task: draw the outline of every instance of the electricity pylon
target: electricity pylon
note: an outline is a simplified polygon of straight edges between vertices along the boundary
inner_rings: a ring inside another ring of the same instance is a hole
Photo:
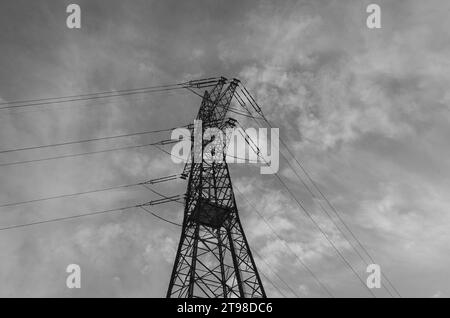
[[[188,179],[188,183],[181,236],[166,297],[240,298],[266,297],[264,289],[240,221],[224,150],[222,163],[204,159],[205,144],[209,143],[202,138],[200,160],[195,160],[194,142],[192,144],[190,160],[186,165],[183,173]],[[229,84],[225,78],[221,78],[211,90],[204,93],[197,119],[202,121],[202,137],[204,131],[209,128],[217,128],[223,131],[228,127],[233,125],[233,120],[225,118],[239,81],[233,79]],[[222,140],[224,146],[226,150],[226,140]]]

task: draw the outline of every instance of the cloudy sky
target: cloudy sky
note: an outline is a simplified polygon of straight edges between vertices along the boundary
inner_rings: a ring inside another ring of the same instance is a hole
[[[4,0],[0,6],[0,100],[4,102],[169,84],[189,79],[217,76],[240,78],[314,180],[401,295],[416,297],[450,297],[449,277],[450,175],[450,93],[450,44],[448,15],[449,1],[378,1],[382,11],[382,29],[371,30],[366,27],[368,1],[195,1],[121,1],[77,0],[82,10],[82,29],[70,31],[65,25],[67,1],[45,0]],[[0,296],[123,297],[164,297],[179,237],[179,229],[136,209],[110,214],[0,231]],[[238,192],[237,201],[242,221],[269,296],[327,297],[325,292],[297,260],[301,259],[335,297],[370,297],[369,293],[273,175],[260,175],[258,166],[230,166],[234,183],[270,224],[270,228]],[[0,111],[0,150],[178,126],[189,123],[195,115],[201,99],[186,90],[172,93],[142,95]],[[0,166],[0,204],[137,182],[182,171],[182,165],[175,165],[158,149],[145,148],[12,166]],[[146,202],[158,197],[141,187],[130,188],[17,206],[0,208],[0,228],[20,224]],[[366,265],[323,212],[324,200],[313,199],[282,158],[280,175],[364,282]],[[55,148],[0,154],[1,163],[97,150],[169,138],[169,133]],[[67,264],[80,264],[82,272],[82,288],[75,290],[65,286]],[[159,214],[178,223],[182,218],[182,207],[174,203],[155,207]],[[184,194],[186,185],[181,179],[154,188],[166,194]],[[384,289],[373,291],[378,296],[390,296]],[[253,123],[237,118],[248,127]]]

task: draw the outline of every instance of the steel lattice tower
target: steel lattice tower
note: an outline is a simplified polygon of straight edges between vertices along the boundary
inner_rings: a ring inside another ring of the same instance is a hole
[[[238,297],[243,298],[266,297],[264,289],[240,221],[228,167],[225,159],[221,162],[211,162],[203,159],[203,151],[206,143],[203,140],[201,148],[201,159],[195,162],[193,147],[191,151],[190,161],[185,166],[184,174],[188,179],[188,183],[181,236],[166,297],[184,297],[221,298]],[[202,135],[207,128],[217,128],[223,131],[234,122],[225,118],[239,81],[235,79],[229,83],[222,77],[211,90],[204,93],[200,109],[197,116],[197,120],[201,120],[203,125]]]

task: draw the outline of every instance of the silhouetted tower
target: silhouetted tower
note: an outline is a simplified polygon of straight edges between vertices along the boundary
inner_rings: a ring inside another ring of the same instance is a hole
[[[190,161],[186,164],[183,175],[188,178],[188,183],[181,236],[167,293],[167,297],[199,297],[206,298],[221,297],[225,298],[234,297],[246,298],[259,297],[266,297],[265,292],[240,221],[234,195],[228,167],[224,157],[223,162],[213,162],[203,159],[203,153],[208,142],[202,141],[200,160],[194,160],[195,152],[192,147]],[[234,120],[225,118],[238,83],[237,79],[229,82],[223,77],[211,90],[204,93],[200,109],[197,116],[197,120],[201,120],[203,133],[207,128],[217,128],[223,131],[228,127],[233,125]],[[227,143],[226,138],[222,142]]]

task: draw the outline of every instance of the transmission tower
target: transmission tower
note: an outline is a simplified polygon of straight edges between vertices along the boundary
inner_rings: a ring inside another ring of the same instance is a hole
[[[204,159],[203,153],[208,142],[202,141],[200,160],[194,160],[195,153],[193,142],[189,161],[186,165],[183,174],[188,179],[188,183],[181,236],[166,297],[238,298],[266,297],[264,289],[240,221],[228,167],[225,158],[225,150],[222,162],[212,162]],[[217,128],[223,131],[228,127],[233,126],[233,120],[225,118],[239,81],[235,80],[228,82],[225,78],[221,78],[211,90],[204,93],[197,119],[202,121],[202,137],[204,131],[209,128]]]

